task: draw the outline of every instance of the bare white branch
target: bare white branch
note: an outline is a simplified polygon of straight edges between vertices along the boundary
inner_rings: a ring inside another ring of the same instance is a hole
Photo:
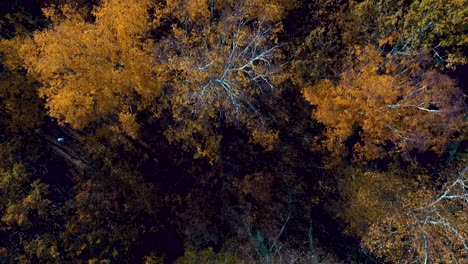
[[[402,131],[399,130],[392,126],[393,125],[387,124],[387,127],[393,131],[401,138],[404,140],[415,141],[415,139],[404,136]]]
[[[415,210],[413,215],[422,228],[422,238],[424,243],[425,255],[424,263],[427,263],[430,247],[427,228],[426,230],[427,225],[439,226],[441,228],[447,230],[447,234],[451,233],[455,236],[455,240],[459,240],[463,246],[464,250],[468,250],[468,238],[463,236],[463,234],[454,223],[451,223],[450,219],[443,213],[441,213],[441,206],[437,207],[440,203],[446,200],[459,200],[463,207],[467,205],[468,201],[468,166],[466,166],[460,173],[456,179],[451,183],[439,197],[432,202]],[[424,216],[425,220],[419,220],[417,219]]]
[[[219,72],[212,72],[206,83],[201,85],[201,89],[194,92],[191,97],[194,101],[196,109],[202,109],[202,105],[212,104],[215,102],[228,102],[237,116],[246,110],[258,113],[258,112],[251,102],[252,91],[248,91],[254,88],[261,94],[275,90],[271,77],[277,72],[278,66],[274,65],[273,60],[277,54],[280,45],[268,45],[268,38],[272,31],[271,27],[265,25],[262,21],[258,21],[255,25],[256,28],[251,31],[253,26],[248,24],[251,21],[246,21],[242,19],[232,28],[232,32],[226,32],[232,34],[232,39],[228,38],[223,38],[223,42],[232,41],[215,48],[220,49],[224,49],[229,46],[230,50],[228,55],[220,61],[212,61],[205,63],[201,66],[197,67],[199,71],[207,72],[218,64],[223,70]],[[227,107],[226,103],[221,103],[222,107]],[[249,30],[251,34],[241,33]],[[247,84],[243,78],[247,78],[248,82]]]

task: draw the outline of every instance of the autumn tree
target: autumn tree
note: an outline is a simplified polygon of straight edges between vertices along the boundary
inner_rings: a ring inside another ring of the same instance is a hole
[[[466,110],[462,93],[453,79],[434,69],[434,58],[454,66],[464,63],[464,1],[415,0],[304,1],[190,0],[30,0],[37,7],[51,4],[35,17],[26,12],[1,16],[0,69],[0,262],[73,262],[106,263],[112,262],[177,263],[283,263],[344,262],[328,256],[336,248],[339,255],[345,255],[339,245],[347,239],[363,244],[360,253],[390,262],[455,262],[466,259],[466,166],[452,167],[459,157],[452,145],[443,164],[437,160],[426,170],[404,158],[417,151],[442,153],[449,142],[466,139]],[[390,156],[401,164],[362,162]],[[445,171],[431,170],[445,166],[452,168]]]
[[[50,116],[56,118],[62,123],[68,123],[77,128],[83,128],[93,122],[115,125],[117,119],[131,134],[135,134],[133,116],[137,110],[146,108],[159,92],[160,84],[156,82],[157,70],[150,54],[152,46],[146,34],[150,22],[147,11],[151,5],[150,1],[104,1],[94,13],[96,19],[95,23],[90,23],[83,16],[68,5],[57,8],[51,7],[44,10],[45,14],[53,23],[51,28],[36,33],[22,48],[22,56],[31,76],[35,77],[44,84],[39,93],[46,99]]]
[[[341,1],[330,1],[322,1],[302,2],[299,8],[291,11],[284,24],[285,31],[291,44],[286,47],[289,57],[289,63],[287,68],[290,74],[290,81],[300,88],[309,82],[324,78],[330,78],[340,71],[340,66],[343,56],[347,55],[348,50],[343,44],[342,38],[338,21],[339,10],[343,8]]]
[[[365,159],[374,159],[383,157],[391,145],[393,151],[400,151],[407,152],[413,149],[417,149],[421,151],[432,150],[441,154],[452,136],[460,127],[463,121],[464,106],[461,92],[450,78],[434,71],[425,70],[412,61],[405,61],[407,58],[390,55],[384,56],[372,47],[368,46],[354,50],[356,58],[348,69],[344,71],[339,82],[335,83],[330,80],[322,80],[318,84],[306,87],[303,92],[306,100],[317,107],[313,112],[313,117],[326,126],[326,138],[321,143],[328,152],[335,156],[344,156],[348,154],[345,144],[349,138],[359,131],[360,141],[354,145],[351,150],[357,157]]]
[[[38,216],[42,215],[50,202],[48,199],[44,199],[44,195],[47,194],[47,186],[37,180],[38,181],[31,182],[32,174],[26,171],[24,165],[16,164],[11,171],[3,171],[1,176],[2,200],[1,213],[2,211],[2,221],[9,226],[32,226],[34,220],[30,217],[37,215],[33,212],[37,211]],[[26,187],[30,184],[30,188]]]
[[[182,257],[176,260],[176,264],[204,263],[216,264],[219,263],[237,264],[241,264],[245,263],[238,257],[234,254],[228,251],[229,252],[224,251],[216,254],[212,248],[207,248],[199,252],[192,249],[187,249]]]
[[[128,203],[130,196],[132,201],[140,201],[147,196],[147,202],[154,199],[154,188],[150,185],[145,186],[137,172],[122,167],[110,169],[101,163],[91,171],[89,163],[82,173],[92,177],[84,179],[84,175],[77,173],[74,178],[75,182],[71,183],[70,174],[75,172],[63,158],[67,153],[64,146],[50,145],[51,121],[45,119],[42,104],[37,92],[39,85],[33,74],[26,75],[25,62],[19,51],[27,39],[27,31],[19,25],[15,31],[16,35],[6,39],[0,39],[0,50],[2,71],[0,75],[0,107],[2,111],[0,118],[0,191],[1,195],[0,212],[0,227],[2,234],[0,241],[0,262],[67,262],[73,260],[92,261],[116,258],[123,259],[142,232],[142,227],[127,221],[131,214],[153,214],[148,203],[140,203],[143,207]],[[81,150],[75,150],[85,156],[78,157],[78,162],[85,163],[90,160],[98,164],[99,157],[90,157],[91,153]],[[61,59],[61,54],[55,54],[58,64]],[[115,219],[113,223],[107,222],[109,218]],[[142,192],[133,196],[133,191]],[[45,62],[44,67],[53,65]],[[58,72],[57,76],[67,78]],[[102,204],[105,208],[99,208],[98,204]],[[115,212],[121,216],[112,216]],[[106,158],[112,157],[108,152]],[[47,57],[53,59],[54,54]],[[93,150],[99,145],[94,144]],[[57,141],[53,136],[51,141]],[[73,145],[82,148],[80,144]],[[58,165],[61,169],[53,168]],[[122,199],[122,203],[117,202]]]
[[[33,78],[26,77],[24,73],[23,62],[19,54],[19,48],[24,42],[26,32],[18,32],[18,35],[8,39],[0,39],[0,62],[3,70],[0,74],[0,108],[3,112],[0,116],[0,120],[2,127],[2,134],[15,135],[23,134],[35,128],[42,118],[41,103],[36,93],[37,83]]]
[[[172,142],[187,142],[186,146],[197,151],[202,156],[209,156],[221,139],[215,132],[225,120],[244,124],[252,133],[252,139],[267,148],[272,148],[278,137],[278,132],[258,125],[265,122],[262,100],[275,95],[278,83],[282,79],[281,66],[282,55],[278,35],[282,28],[281,21],[289,9],[294,8],[294,2],[261,2],[257,3],[221,1],[193,1],[187,2],[173,1],[157,4],[147,1],[125,1],[109,0],[102,3],[94,12],[95,22],[90,19],[69,5],[44,9],[45,14],[52,22],[51,28],[36,33],[22,48],[22,55],[30,75],[38,79],[43,85],[40,91],[51,116],[57,118],[61,124],[68,123],[75,128],[109,125],[136,138],[138,131],[137,113],[148,112],[157,120],[163,113],[175,121],[166,130],[167,138]],[[201,138],[196,143],[190,138]]]
[[[385,0],[371,1],[367,0],[361,1],[355,1],[353,0],[342,10],[337,15],[337,23],[343,31],[343,41],[349,45],[364,45],[369,42],[376,44],[381,39],[391,36],[393,32],[399,32],[399,30],[402,26],[405,16],[409,8],[408,2],[401,0]]]
[[[435,187],[430,178],[426,176],[424,172],[416,170],[402,171],[396,167],[392,172],[358,171],[348,180],[342,182],[341,186],[345,201],[344,210],[339,213],[348,223],[348,231],[352,234],[362,238],[362,245],[373,253],[391,262],[406,263],[452,262],[460,263],[467,257],[468,251],[466,240],[468,235],[466,204],[466,184],[467,168],[462,167],[460,172],[442,172],[448,177],[443,177],[445,182],[441,189]],[[413,172],[415,175],[406,175]]]
[[[23,164],[16,164],[9,170],[1,169],[0,178],[1,201],[0,208],[0,227],[4,235],[0,241],[2,251],[0,258],[2,261],[13,262],[23,262],[29,259],[27,251],[35,255],[44,259],[51,259],[51,256],[57,253],[57,244],[52,240],[47,240],[47,242],[41,238],[48,231],[40,229],[50,225],[53,220],[52,214],[54,210],[49,205],[53,202],[49,199],[50,191],[50,186],[44,183]],[[5,243],[7,239],[9,243]]]
[[[402,33],[403,37],[412,49],[425,49],[431,51],[438,60],[451,67],[468,63],[466,55],[466,48],[468,44],[468,39],[466,36],[466,32],[468,9],[466,0],[457,1],[423,0],[419,0],[412,3],[407,15],[405,16],[404,29]]]
[[[19,53],[19,48],[24,42],[28,33],[28,27],[33,26],[34,17],[26,12],[22,13],[10,13],[0,18],[0,25],[2,32],[0,39],[0,194],[0,227],[2,234],[0,241],[0,262],[17,262],[22,260],[22,254],[18,253],[22,242],[30,241],[32,237],[38,234],[34,228],[49,225],[51,211],[49,206],[51,201],[48,197],[50,193],[49,185],[43,181],[40,166],[36,164],[43,156],[42,152],[47,152],[48,148],[44,146],[43,140],[36,134],[43,120],[44,113],[40,99],[35,91],[38,87],[36,79],[26,76],[23,61]],[[8,11],[12,11],[19,7],[14,6]]]
[[[172,142],[180,142],[189,149],[195,149],[197,155],[206,156],[213,160],[217,160],[217,150],[222,138],[218,131],[226,124],[242,125],[247,128],[252,140],[270,150],[277,142],[278,132],[268,127],[268,113],[264,111],[265,102],[275,96],[279,89],[279,83],[283,78],[282,64],[283,60],[282,49],[283,44],[278,42],[278,35],[282,28],[281,20],[294,5],[294,2],[260,1],[253,2],[245,1],[232,2],[228,1],[196,2],[184,3],[168,1],[166,8],[161,11],[168,16],[167,20],[172,21],[170,34],[156,43],[154,56],[156,61],[167,66],[166,70],[173,76],[163,94],[167,99],[168,109],[174,122],[166,131],[167,138]]]
[[[12,170],[0,170],[0,186],[2,202],[0,204],[0,226],[4,235],[0,240],[2,261],[27,263],[36,261],[59,262],[82,261],[80,262],[128,260],[144,234],[154,234],[155,227],[160,223],[156,217],[158,208],[161,204],[154,185],[145,181],[141,175],[124,162],[115,160],[116,156],[109,151],[109,147],[95,144],[93,152],[86,153],[88,159],[93,160],[93,166],[82,173],[76,173],[71,180],[69,175],[61,174],[59,180],[51,173],[32,173],[34,164],[28,164],[29,169],[23,165],[15,165]],[[51,151],[48,164],[55,159],[62,164],[67,164]],[[68,174],[73,170],[67,166]],[[44,165],[46,171],[48,166]]]
[[[465,18],[467,14],[466,1],[450,1],[428,0],[409,1],[395,0],[384,0],[374,1],[367,0],[363,1],[350,1],[344,10],[339,13],[337,22],[343,31],[343,41],[349,45],[364,45],[370,41],[373,45],[379,45],[392,52],[412,56],[416,56],[422,52],[429,52],[434,56],[425,59],[432,59],[439,64],[451,67],[466,64],[466,57],[464,53],[467,43],[464,31],[466,31],[466,23]]]

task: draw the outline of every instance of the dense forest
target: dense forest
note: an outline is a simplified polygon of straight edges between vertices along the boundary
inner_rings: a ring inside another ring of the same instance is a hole
[[[212,263],[269,263],[468,263],[468,0],[23,0],[0,0],[0,263]]]

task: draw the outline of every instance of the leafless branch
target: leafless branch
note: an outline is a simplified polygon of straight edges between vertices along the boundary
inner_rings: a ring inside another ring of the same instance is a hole
[[[427,225],[439,226],[441,228],[447,230],[447,233],[451,233],[462,243],[464,250],[468,250],[468,240],[458,228],[452,223],[449,220],[445,215],[440,212],[440,207],[436,206],[445,200],[459,200],[465,207],[468,202],[468,166],[466,166],[460,173],[456,179],[451,183],[439,197],[429,204],[428,204],[417,209],[413,215],[423,229],[422,238],[424,243],[425,253],[424,263],[427,263],[430,248],[428,234],[426,230]],[[420,220],[421,218],[425,218],[424,220]]]
[[[244,107],[254,112],[258,112],[251,102],[251,96],[252,92],[246,92],[249,88],[245,87],[250,85],[258,90],[261,95],[268,91],[273,91],[275,88],[270,78],[277,72],[277,67],[272,60],[277,56],[278,49],[282,45],[268,45],[267,40],[272,31],[272,28],[259,21],[251,35],[241,34],[241,30],[252,26],[246,25],[247,22],[241,19],[233,29],[232,36],[232,42],[217,48],[224,48],[229,44],[230,52],[222,62],[222,71],[213,73],[206,83],[202,85],[200,90],[194,92],[191,96],[195,103],[196,109],[200,109],[204,105],[227,100],[230,104],[237,115],[241,114],[245,110]],[[220,62],[210,61],[198,67],[199,71],[206,72]],[[242,80],[242,75],[248,79],[249,84]],[[249,40],[245,38],[252,38]]]

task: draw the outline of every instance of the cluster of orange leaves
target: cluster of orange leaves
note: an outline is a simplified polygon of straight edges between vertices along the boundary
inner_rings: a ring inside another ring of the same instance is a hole
[[[355,58],[341,76],[338,82],[325,79],[304,89],[304,98],[317,108],[313,112],[313,117],[326,126],[326,138],[322,143],[327,151],[332,154],[333,159],[345,156],[350,150],[358,159],[380,159],[388,153],[390,144],[394,144],[393,151],[407,152],[415,148],[421,151],[432,150],[441,154],[454,133],[459,130],[463,123],[463,112],[464,106],[461,91],[449,77],[433,71],[426,71],[421,68],[416,61],[389,54],[385,56],[370,45],[362,49],[357,47],[354,53]],[[358,133],[360,140],[349,150],[345,146],[345,142]]]

